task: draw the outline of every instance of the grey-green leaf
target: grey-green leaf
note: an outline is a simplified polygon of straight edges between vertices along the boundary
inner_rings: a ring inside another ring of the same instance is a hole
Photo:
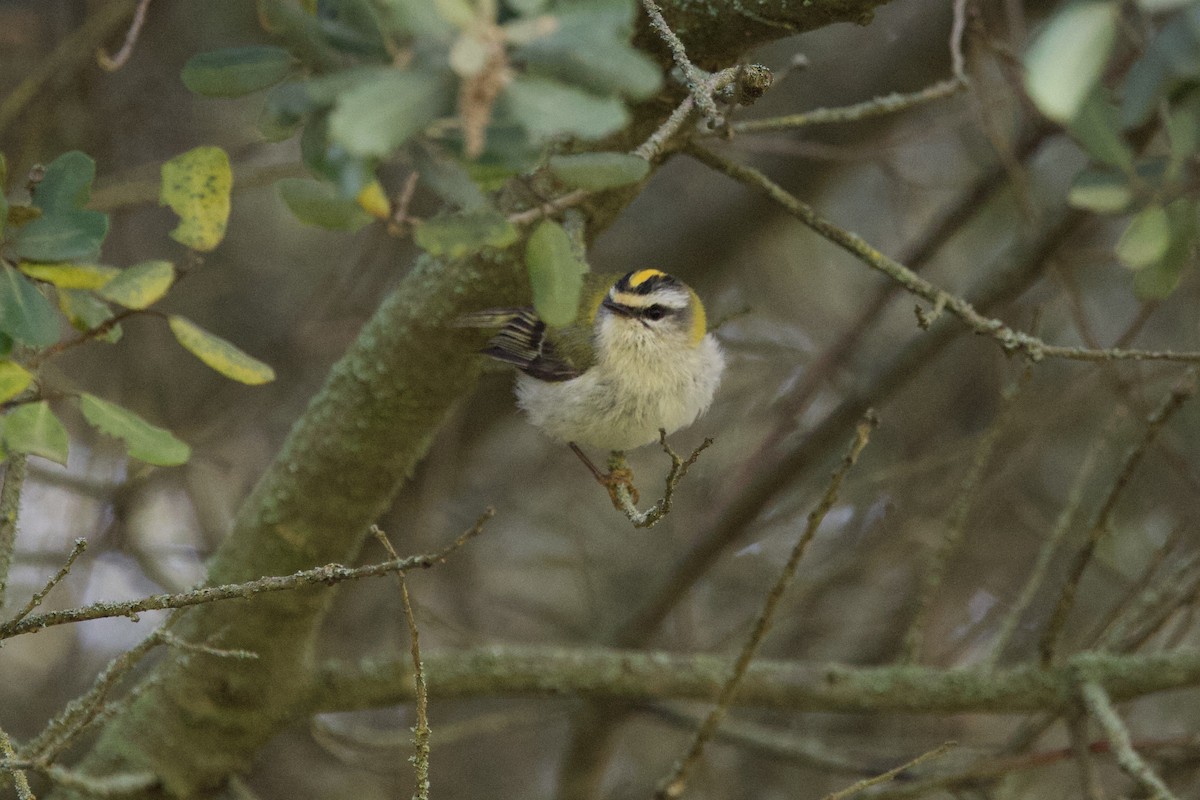
[[[373,221],[373,217],[364,211],[355,200],[344,197],[333,185],[320,181],[298,178],[284,178],[276,184],[280,196],[291,211],[301,222],[333,230],[356,231]]]
[[[65,428],[50,409],[47,401],[17,406],[3,418],[3,442],[7,452],[20,452],[40,456],[66,466],[68,453],[68,436]]]
[[[366,157],[385,157],[450,109],[451,92],[446,78],[442,74],[425,71],[404,71],[395,69],[383,72],[340,94],[329,118],[329,135],[331,140],[341,145],[351,155]]]
[[[80,397],[81,410],[85,419],[103,433],[123,441],[130,456],[157,466],[175,466],[186,462],[190,456],[190,447],[166,430],[150,424],[131,411],[84,392]]]
[[[1067,125],[1069,131],[1092,157],[1098,161],[1118,167],[1124,170],[1131,170],[1133,163],[1133,151],[1122,137],[1117,108],[1107,101],[1103,89],[1097,89],[1088,96],[1073,119]]]
[[[545,220],[535,229],[527,244],[525,259],[531,285],[534,307],[539,317],[550,326],[565,326],[575,321],[587,265],[577,257],[568,233],[556,222]]]
[[[1165,254],[1170,243],[1170,226],[1165,209],[1158,205],[1150,205],[1134,216],[1116,244],[1115,251],[1118,258],[1128,267],[1136,270],[1145,268],[1159,261]]]
[[[0,265],[0,332],[9,336],[13,339],[34,347],[45,347],[57,341],[59,337],[58,317],[52,305],[29,280],[5,263]]]
[[[181,78],[186,87],[196,94],[212,97],[237,97],[272,86],[285,78],[291,70],[295,61],[288,51],[277,46],[254,46],[229,48],[198,54],[189,59],[182,69]]]
[[[505,89],[501,96],[510,117],[523,126],[534,140],[544,141],[561,136],[573,136],[588,140],[600,139],[624,127],[630,118],[622,102],[614,97],[601,97],[551,79],[521,76],[514,79]]]
[[[1074,118],[1101,77],[1116,39],[1119,4],[1112,0],[1074,0],[1056,13],[1036,38],[1025,55],[1026,87],[1031,98],[1045,116],[1061,124],[1066,124]]]
[[[1126,210],[1134,200],[1134,194],[1128,176],[1111,169],[1085,169],[1078,174],[1072,184],[1068,194],[1068,201],[1073,207],[1085,209],[1100,213],[1116,213]]]
[[[109,221],[107,215],[96,211],[75,209],[71,210],[63,209],[44,214],[18,229],[11,242],[16,255],[23,260],[49,262],[94,260],[98,258],[101,244],[107,234]]]
[[[82,208],[89,200],[91,187],[95,177],[95,161],[80,151],[69,151],[59,156],[46,167],[41,179],[34,187],[32,202],[45,213],[63,210],[73,210]]]
[[[509,246],[517,240],[519,232],[503,215],[491,208],[481,208],[473,211],[442,215],[426,220],[414,228],[413,236],[417,244],[432,255],[458,258],[486,247],[501,248]]]
[[[567,185],[591,191],[597,191],[637,183],[648,174],[650,165],[646,159],[626,153],[604,152],[556,156],[549,158],[549,167],[554,176]]]

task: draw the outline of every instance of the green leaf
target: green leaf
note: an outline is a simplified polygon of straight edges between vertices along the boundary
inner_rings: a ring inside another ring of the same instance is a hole
[[[275,374],[270,366],[248,355],[229,342],[206,331],[184,317],[173,315],[168,318],[169,327],[179,343],[186,349],[215,371],[231,379],[245,384],[256,385],[274,380]]]
[[[53,262],[57,261],[92,260],[98,257],[101,244],[108,231],[108,216],[102,213],[88,210],[67,210],[63,209],[44,214],[18,229],[12,241],[14,253],[20,258],[31,261]]]
[[[92,290],[101,288],[120,272],[117,268],[105,265],[86,263],[47,263],[21,262],[18,266],[20,271],[32,278],[48,283],[58,288],[69,289],[85,289]]]
[[[180,218],[180,224],[169,234],[177,241],[194,250],[205,252],[213,250],[223,239],[230,211],[230,197],[232,186],[232,173],[227,154],[220,147],[202,145],[163,163],[160,205],[169,205]]]
[[[1165,253],[1157,262],[1136,272],[1134,276],[1134,290],[1141,299],[1162,299],[1169,295],[1178,284],[1185,269],[1192,261],[1192,253],[1197,237],[1199,204],[1193,200],[1185,198],[1173,202],[1165,208],[1170,232],[1170,243]]]
[[[1157,205],[1150,205],[1134,216],[1116,244],[1115,251],[1118,258],[1128,267],[1135,270],[1142,269],[1160,261],[1165,254],[1170,243],[1171,229],[1165,209]]]
[[[1031,98],[1046,117],[1061,124],[1067,124],[1076,116],[1102,75],[1116,39],[1119,4],[1110,0],[1074,0],[1055,14],[1036,38],[1025,55],[1026,88]]]
[[[45,168],[42,178],[32,189],[32,204],[45,212],[78,210],[87,204],[95,174],[95,161],[80,151],[70,151],[59,156]]]
[[[18,341],[34,347],[44,347],[56,342],[59,337],[59,326],[57,316],[52,305],[29,280],[4,262],[0,267],[0,331]]]
[[[393,69],[384,72],[340,94],[329,119],[329,135],[331,140],[343,146],[348,153],[355,156],[383,158],[450,109],[449,102],[452,96],[446,78],[441,74],[425,71],[405,71]]]
[[[170,261],[153,260],[140,263],[122,270],[109,282],[96,293],[101,297],[131,309],[144,309],[156,302],[166,293],[175,280],[175,271]]]
[[[89,291],[61,288],[57,290],[59,307],[74,328],[82,332],[89,331],[112,319],[114,315],[109,306]],[[122,338],[123,330],[118,323],[97,338],[101,341],[113,345]]]
[[[292,69],[294,60],[288,50],[267,45],[229,48],[198,54],[189,59],[183,68],[181,75],[182,81],[189,90],[200,95],[212,97],[237,97],[269,87],[284,79]]]
[[[1134,127],[1145,123],[1164,95],[1172,93],[1183,84],[1200,80],[1200,7],[1193,6],[1185,12],[1173,16],[1147,45],[1142,55],[1130,68],[1126,75],[1122,91],[1121,122],[1125,127]]]
[[[578,188],[597,191],[637,183],[648,174],[650,165],[646,159],[631,154],[610,152],[599,152],[559,156],[552,156],[549,160],[549,170],[563,183]]]
[[[362,209],[357,202],[342,195],[337,188],[325,182],[299,178],[284,178],[276,184],[280,196],[291,211],[301,222],[333,230],[356,231],[373,221],[373,217]]]
[[[587,140],[599,139],[620,129],[627,124],[629,116],[623,104],[615,97],[601,97],[550,79],[524,76],[518,76],[507,86],[501,96],[507,111],[513,119],[522,125],[533,139],[543,141],[568,135]]]
[[[336,49],[331,46],[319,19],[313,14],[306,13],[292,0],[258,0],[257,7],[260,21],[264,28],[284,42],[301,61],[321,72],[332,72],[341,66],[342,58]]]
[[[551,326],[560,327],[575,322],[584,275],[589,271],[587,265],[577,257],[569,235],[561,226],[549,219],[540,223],[528,240],[525,259],[532,290],[534,308],[541,319]]]
[[[517,229],[499,212],[489,207],[472,211],[441,215],[424,221],[414,227],[413,238],[417,245],[432,255],[457,258],[476,252],[485,247],[502,248],[513,244],[519,236]]]
[[[1127,209],[1133,203],[1134,193],[1128,177],[1123,173],[1108,169],[1085,169],[1075,177],[1068,194],[1068,201],[1071,206],[1101,213],[1118,213]]]
[[[1132,168],[1134,155],[1132,150],[1122,137],[1117,108],[1108,102],[1102,87],[1090,94],[1077,113],[1067,126],[1070,133],[1084,148],[1097,161],[1128,170]]]
[[[0,357],[7,358],[12,354],[14,343],[13,339],[6,334],[0,332]]]
[[[20,365],[10,360],[0,360],[0,403],[10,400],[18,395],[30,386],[33,380],[33,374]]]
[[[50,409],[48,402],[43,401],[35,403],[20,405],[8,413],[3,420],[3,442],[8,452],[20,452],[40,456],[66,466],[68,453],[68,436],[65,428]]]
[[[650,57],[630,45],[634,19],[634,2],[558,4],[553,13],[554,29],[549,33],[540,32],[525,41],[511,29],[519,25],[536,26],[523,21],[506,25],[506,32],[521,44],[514,55],[532,73],[554,78],[602,94],[615,94],[638,100],[655,95],[662,84],[662,70]]]
[[[0,180],[0,242],[4,241],[8,218],[9,208],[9,204],[4,192],[4,183]],[[0,154],[0,160],[4,157]]]
[[[484,193],[462,166],[452,159],[441,157],[428,147],[413,147],[412,153],[415,166],[420,175],[421,181],[447,202],[466,211],[470,211],[484,207],[488,204]]]
[[[173,466],[185,463],[189,459],[191,452],[190,447],[166,430],[150,424],[131,411],[84,392],[80,397],[81,410],[85,419],[103,433],[123,441],[130,456],[157,466]]]
[[[1166,124],[1170,146],[1171,175],[1176,175],[1185,162],[1200,151],[1200,88],[1193,88],[1172,102],[1167,115]]]

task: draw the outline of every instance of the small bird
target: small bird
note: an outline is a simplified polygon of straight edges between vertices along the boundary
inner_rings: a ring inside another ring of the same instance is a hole
[[[708,330],[704,307],[696,293],[683,282],[658,269],[639,269],[625,275],[581,303],[581,313],[575,325],[550,329],[531,308],[494,309],[467,315],[455,324],[467,327],[501,327],[482,353],[517,367],[516,399],[532,424],[556,440],[570,444],[603,484],[606,478],[583,455],[576,444],[623,452],[658,440],[662,429],[670,433],[690,424],[710,406],[726,363],[720,345]]]

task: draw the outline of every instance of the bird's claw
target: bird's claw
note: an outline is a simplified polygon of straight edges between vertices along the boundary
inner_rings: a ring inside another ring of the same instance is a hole
[[[612,469],[607,473],[596,476],[598,480],[607,490],[614,507],[620,510],[624,510],[624,505],[620,500],[618,492],[620,487],[624,487],[628,492],[632,503],[636,506],[640,499],[639,493],[633,483],[633,471],[628,468],[622,467]]]

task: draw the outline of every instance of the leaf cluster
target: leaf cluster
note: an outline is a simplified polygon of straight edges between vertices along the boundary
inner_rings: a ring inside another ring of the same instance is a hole
[[[0,191],[0,436],[0,461],[10,453],[28,453],[66,464],[69,437],[50,401],[75,400],[84,420],[100,432],[121,440],[130,456],[154,465],[181,465],[190,457],[190,447],[169,432],[144,420],[131,411],[88,393],[65,394],[45,385],[39,370],[46,360],[72,346],[92,342],[115,344],[122,336],[121,320],[138,313],[163,318],[179,343],[216,371],[245,383],[261,383],[273,378],[273,370],[183,317],[163,314],[151,308],[175,285],[182,272],[170,260],[150,259],[122,268],[100,263],[100,250],[110,225],[108,215],[87,208],[96,170],[94,161],[80,151],[67,152],[30,176],[28,202],[12,202]],[[175,210],[181,220],[171,236],[197,253],[215,248],[223,238],[233,177],[226,154],[217,147],[200,147],[163,164],[162,202]],[[0,188],[7,184],[3,160],[0,156]]]
[[[1129,13],[1142,17],[1138,26],[1123,25],[1124,6],[1116,0],[1074,0],[1051,17],[1026,54],[1026,88],[1042,114],[1065,128],[1093,161],[1077,175],[1070,193],[1070,204],[1096,213],[1125,216],[1124,230],[1116,246],[1116,257],[1134,273],[1134,288],[1143,298],[1160,298],[1172,293],[1192,259],[1200,229],[1200,183],[1197,171],[1200,148],[1200,5],[1182,0],[1145,0],[1129,5]],[[1121,32],[1144,26],[1151,31],[1142,43],[1126,41]]]

